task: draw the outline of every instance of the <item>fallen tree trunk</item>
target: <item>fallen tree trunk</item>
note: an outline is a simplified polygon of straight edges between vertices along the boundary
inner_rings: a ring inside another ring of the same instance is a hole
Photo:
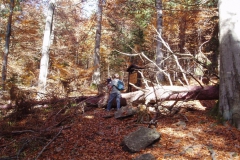
[[[219,98],[219,86],[207,86],[203,87],[199,86],[161,86],[159,87],[154,87],[148,88],[134,92],[126,93],[122,93],[122,98],[125,99],[130,102],[137,102],[135,101],[148,103],[149,102],[156,102],[156,98],[158,101],[177,100],[215,100]]]
[[[145,89],[133,92],[126,93],[122,93],[121,104],[123,106],[127,105],[129,103],[155,103],[157,97],[157,101],[161,101],[176,100],[180,101],[195,100],[217,100],[219,96],[219,86],[207,86],[203,87],[199,86],[162,86],[152,88],[154,87],[145,88]],[[28,100],[24,101],[21,105],[26,106],[32,106],[48,104],[53,104],[62,103],[66,101],[71,101],[78,104],[82,103],[86,103],[86,105],[96,106],[101,107],[106,106],[108,98],[108,94],[99,94],[101,95],[91,96],[84,96],[72,98],[66,98],[49,100],[41,101]],[[11,104],[9,105],[0,105],[0,110],[3,109],[11,109],[17,107],[15,106],[11,106]],[[114,102],[112,106],[116,106],[116,102]]]
[[[199,86],[162,86],[158,87],[153,88],[153,87],[146,88],[143,90],[141,90],[133,92],[126,93],[122,93],[121,104],[123,106],[127,105],[129,103],[146,103],[144,104],[151,103],[156,103],[156,98],[157,96],[157,101],[162,101],[175,100],[179,101],[198,100],[217,100],[219,96],[219,86],[207,86],[203,87]],[[100,99],[98,103],[99,107],[105,106],[107,103],[108,96],[104,95]],[[116,106],[116,102],[114,102],[112,106]]]

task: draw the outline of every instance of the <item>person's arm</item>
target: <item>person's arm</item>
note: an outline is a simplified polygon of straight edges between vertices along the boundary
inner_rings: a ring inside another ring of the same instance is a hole
[[[108,88],[108,92],[110,93],[112,89],[113,86],[111,81],[107,86]]]

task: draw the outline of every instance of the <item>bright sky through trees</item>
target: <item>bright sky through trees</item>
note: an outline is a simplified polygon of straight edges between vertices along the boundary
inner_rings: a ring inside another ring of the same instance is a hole
[[[98,0],[87,0],[83,2],[83,10],[84,16],[89,17],[95,12],[96,12],[97,8],[97,6]]]
[[[83,8],[83,17],[89,17],[98,10],[97,9],[98,0],[82,0],[82,2],[81,2],[83,5],[82,4]],[[43,3],[48,4],[48,2],[51,0],[42,0]],[[79,2],[79,0],[74,0],[73,2],[76,4],[80,3]],[[56,2],[60,0],[55,0]]]

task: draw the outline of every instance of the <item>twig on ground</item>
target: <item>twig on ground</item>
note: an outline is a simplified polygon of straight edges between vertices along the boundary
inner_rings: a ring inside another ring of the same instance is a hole
[[[24,150],[26,146],[29,142],[29,139],[27,139],[24,144],[23,144],[21,148],[17,153],[16,158],[19,159],[19,156],[23,150]]]
[[[0,148],[2,148],[10,145],[15,142],[17,141],[15,140],[14,140],[8,144],[1,145]]]
[[[36,131],[30,130],[24,130],[20,131],[12,131],[11,133],[16,134],[20,133],[19,134],[23,133],[30,132],[34,133]]]
[[[55,115],[56,116],[64,109],[68,106],[66,104],[63,108],[58,111]]]
[[[64,121],[68,118],[70,118],[70,116],[68,116],[66,117],[58,123],[52,127],[57,127]]]
[[[45,146],[44,147],[41,151],[42,152],[39,152],[38,156],[34,159],[37,160],[48,146],[59,136],[64,127],[62,125],[62,128],[60,130],[52,140]]]
[[[71,116],[68,116],[66,117],[56,124],[45,129],[44,131],[48,131],[53,128],[56,127],[57,127],[64,121]]]
[[[189,121],[187,117],[183,114],[180,113],[180,115],[184,117],[187,123]]]

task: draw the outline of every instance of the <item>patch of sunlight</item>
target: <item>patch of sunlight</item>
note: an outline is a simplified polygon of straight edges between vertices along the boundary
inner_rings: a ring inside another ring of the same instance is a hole
[[[229,157],[229,159],[234,160],[239,160],[240,156],[239,158],[239,153],[232,151],[227,151],[215,149],[213,149],[213,150],[215,154],[214,155],[214,159],[224,159],[225,157]]]
[[[89,119],[93,119],[95,117],[92,115],[85,115],[84,118]]]
[[[206,107],[201,104],[199,100],[194,102],[196,103],[195,104],[198,109],[203,111],[206,110]]]
[[[164,133],[168,135],[181,138],[186,137],[189,135],[184,133],[185,132],[180,131],[176,131],[176,130],[172,128],[167,127],[165,128],[161,128],[161,131],[159,132]]]
[[[196,127],[198,128],[194,127],[190,129],[195,133],[201,133],[202,132],[202,128],[200,127]]]
[[[161,128],[161,131],[159,132],[164,133],[170,136],[178,138],[189,138],[195,140],[197,140],[197,136],[196,138],[195,133],[199,134],[199,133],[203,131],[199,128],[196,130],[192,132],[187,132],[184,130],[180,131],[182,130],[177,130],[173,128],[165,127],[166,128]]]
[[[212,136],[214,137],[211,139],[210,138],[210,142],[218,146],[222,146],[226,145],[226,143],[223,137]]]

